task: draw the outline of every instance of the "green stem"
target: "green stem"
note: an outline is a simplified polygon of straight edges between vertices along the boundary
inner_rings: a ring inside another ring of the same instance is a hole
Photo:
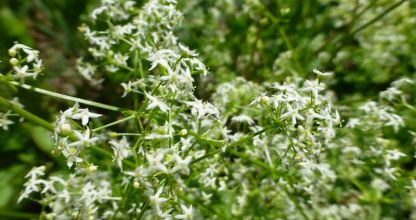
[[[228,150],[232,147],[236,146],[261,134],[267,131],[273,129],[271,128],[266,128],[264,129],[259,131],[241,138],[238,140],[233,142],[228,145],[226,150]],[[190,163],[192,165],[209,157],[221,152],[222,148],[215,150],[208,153],[198,158],[197,158]],[[215,145],[221,148],[224,143],[218,140],[206,139],[204,139],[200,137],[196,134],[192,132],[190,134],[196,136],[194,137],[198,140],[203,140]],[[250,157],[241,153],[235,154],[234,153],[238,151],[233,150],[235,151],[231,152],[229,152],[237,156],[243,156],[245,157],[241,159],[248,158]]]
[[[109,157],[113,157],[113,153],[112,153],[109,151],[97,146],[91,146],[91,149],[99,153]],[[136,167],[135,163],[132,162],[127,160],[124,160],[122,161],[124,165],[129,166],[127,167],[134,169],[132,168],[136,168]]]
[[[402,0],[392,5],[384,11],[374,18],[356,29],[349,34],[352,35],[353,35],[361,31],[374,23],[382,18],[390,12],[408,0]]]
[[[18,105],[13,103],[2,97],[0,97],[0,106],[2,106],[7,109],[9,109],[18,114],[22,117],[31,122],[35,124],[37,124],[51,131],[54,131],[54,126],[50,123],[39,117],[22,108]]]
[[[6,219],[14,219],[12,218],[21,219],[37,219],[39,216],[36,214],[28,213],[24,213],[12,211],[6,210],[0,210],[0,217],[4,217]]]
[[[117,121],[110,123],[94,129],[91,131],[96,132],[103,129],[113,126],[118,124],[129,120],[136,117],[136,115],[132,114],[134,115],[131,115],[127,117]]]
[[[120,112],[124,110],[123,109],[119,107],[109,105],[96,102],[88,100],[70,96],[54,92],[53,92],[35,87],[25,84],[21,84],[17,82],[9,82],[12,84],[28,90],[36,92],[42,94],[69,101],[76,102],[91,106],[108,110]]]
[[[54,126],[50,123],[39,117],[25,110],[19,106],[15,104],[10,102],[2,97],[0,97],[0,106],[2,106],[7,109],[9,109],[13,111],[32,123],[39,125],[51,131],[54,131]],[[112,157],[113,155],[112,153],[106,150],[99,147],[93,146],[92,149],[102,154]],[[131,168],[135,168],[135,164],[129,161],[125,160],[122,162]]]
[[[258,160],[253,159],[253,157],[249,155],[245,154],[244,154],[233,149],[229,149],[228,151],[232,154],[240,158],[258,166],[262,168],[267,170],[271,170],[271,168],[266,164]]]

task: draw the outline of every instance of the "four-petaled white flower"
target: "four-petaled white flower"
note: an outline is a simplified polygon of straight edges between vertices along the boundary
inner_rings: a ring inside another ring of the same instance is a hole
[[[112,146],[112,148],[114,152],[114,158],[117,162],[117,164],[122,170],[122,161],[123,159],[128,157],[130,154],[131,153],[129,144],[125,136],[122,139],[118,141],[116,140],[112,140],[109,142]]]
[[[92,118],[96,118],[102,116],[101,114],[100,114],[89,112],[88,108],[84,109],[78,109],[78,111],[71,116],[72,119],[76,119],[77,120],[81,119],[81,121],[83,126],[87,125],[87,124],[91,117]]]
[[[189,165],[192,159],[192,157],[190,156],[188,156],[184,159],[182,159],[179,155],[175,154],[174,156],[175,166],[172,168],[171,173],[173,173],[181,170],[187,175],[189,175]]]
[[[4,130],[8,130],[9,125],[13,124],[14,122],[10,120],[9,121],[9,117],[11,114],[9,110],[8,112],[4,113],[0,113],[0,127],[4,129]]]
[[[164,157],[164,156],[162,153],[158,152],[157,153],[151,154],[146,154],[146,158],[148,162],[148,170],[149,172],[156,171],[160,171],[164,173],[168,173],[168,170],[164,163],[162,161]]]
[[[25,65],[22,67],[15,66],[13,69],[15,70],[16,74],[16,78],[24,79],[24,78],[32,76],[32,73],[28,72],[29,67],[26,65]]]
[[[89,128],[88,128],[82,133],[79,131],[75,130],[74,133],[75,135],[78,139],[78,141],[68,144],[69,147],[75,146],[80,147],[88,147],[92,144],[98,141],[100,139],[97,137],[91,137],[91,134]]]
[[[149,110],[149,109],[153,109],[157,107],[163,112],[165,112],[165,113],[170,110],[169,106],[162,101],[158,98],[149,94],[150,93],[145,93],[146,97],[148,98],[150,102],[147,107],[146,109]]]
[[[169,200],[166,198],[161,197],[161,195],[163,191],[163,187],[160,187],[156,193],[152,195],[149,196],[149,200],[151,205],[156,209],[157,213],[160,213],[161,211],[160,207],[162,203],[163,203]]]
[[[193,209],[192,204],[189,208],[182,204],[181,203],[181,208],[183,212],[183,214],[175,215],[175,218],[180,219],[190,220],[193,219]]]

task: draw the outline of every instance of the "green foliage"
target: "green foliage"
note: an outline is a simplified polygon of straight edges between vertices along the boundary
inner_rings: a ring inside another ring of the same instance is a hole
[[[79,219],[370,219],[416,219],[416,181],[415,177],[416,111],[416,55],[415,2],[407,0],[320,1],[222,0],[212,1],[158,0],[140,1],[118,0],[93,1],[49,0],[18,1],[7,0],[0,2],[0,61],[0,144],[0,218]]]

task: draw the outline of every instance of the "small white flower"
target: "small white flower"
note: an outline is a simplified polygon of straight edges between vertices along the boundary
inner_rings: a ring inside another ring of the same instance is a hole
[[[31,180],[35,180],[39,178],[40,176],[44,176],[45,174],[46,167],[44,166],[41,166],[37,167],[33,167],[29,173],[24,177],[26,178],[30,178]]]
[[[146,154],[146,158],[148,162],[148,168],[149,172],[156,171],[160,171],[164,173],[168,173],[168,169],[167,168],[163,162],[164,155],[160,152],[157,152],[153,154]]]
[[[0,113],[0,127],[4,129],[4,130],[8,130],[9,126],[10,125],[14,123],[14,122],[8,119],[9,115],[10,117],[10,112],[5,112],[7,113]]]
[[[163,67],[171,71],[171,67],[169,63],[174,62],[180,58],[180,57],[175,51],[168,49],[162,49],[150,55],[148,59],[151,63],[151,67],[148,69],[151,70],[155,69],[158,65]]]
[[[28,72],[29,67],[26,65],[22,66],[24,67],[18,67],[16,66],[12,68],[14,69],[16,74],[15,77],[15,78],[24,79],[24,78],[32,76],[32,75],[33,74]]]
[[[242,122],[246,123],[250,125],[253,125],[254,124],[254,120],[249,116],[244,114],[240,114],[242,115],[235,116],[231,119],[232,121],[237,122]]]
[[[182,204],[181,203],[181,208],[183,212],[183,214],[177,215],[175,215],[175,218],[180,219],[190,220],[193,219],[193,211],[192,204],[189,208]]]
[[[407,84],[414,84],[414,81],[408,78],[404,77],[401,78],[392,82],[392,86],[397,87],[395,88],[399,88]]]
[[[197,100],[193,101],[189,101],[185,103],[193,108],[191,110],[192,115],[196,116],[196,117],[198,120],[206,116],[213,115],[214,117],[219,118],[219,111],[216,107],[209,103],[203,103],[202,100]]]
[[[165,113],[171,109],[166,105],[166,104],[156,97],[149,94],[150,93],[145,93],[146,97],[149,99],[150,103],[147,107],[146,109],[148,110],[153,109],[157,107],[163,112],[165,112]]]
[[[189,175],[189,165],[192,160],[192,157],[190,156],[188,156],[184,159],[182,159],[179,155],[175,154],[174,157],[175,162],[175,166],[172,168],[171,172],[173,173],[178,171],[181,170],[187,175]]]
[[[287,112],[286,112],[283,114],[281,116],[282,119],[291,118],[292,126],[295,126],[297,122],[297,120],[304,120],[305,118],[301,115],[299,114],[298,109],[292,108],[291,105],[287,105]]]
[[[381,92],[380,93],[380,98],[383,98],[388,100],[391,101],[403,94],[404,93],[400,90],[399,90],[395,87],[391,87],[386,90]]]
[[[150,195],[149,200],[150,200],[150,204],[156,209],[158,213],[161,211],[160,208],[161,204],[169,200],[166,198],[161,197],[161,195],[163,191],[163,187],[160,187],[156,193],[154,195]]]
[[[68,144],[69,147],[75,146],[82,147],[88,147],[92,144],[98,141],[100,139],[97,137],[91,137],[90,131],[88,127],[83,133],[80,132],[76,130],[77,131],[74,131],[75,136],[78,138],[78,141]]]
[[[196,51],[192,50],[191,50],[186,46],[180,43],[179,43],[178,47],[179,47],[183,54],[184,54],[189,57],[199,56],[198,55],[198,53]]]
[[[127,64],[128,56],[118,53],[116,53],[114,57],[114,61],[117,65],[122,66],[127,66]]]
[[[109,142],[112,146],[113,152],[114,150],[114,158],[117,162],[117,164],[122,170],[122,161],[123,159],[128,157],[130,154],[131,153],[129,144],[126,138],[127,137],[123,137],[120,141],[112,140]]]
[[[102,116],[101,114],[100,114],[89,112],[88,108],[84,109],[78,109],[78,111],[70,117],[73,119],[77,120],[81,119],[82,125],[85,126],[89,122],[90,118],[96,118]]]

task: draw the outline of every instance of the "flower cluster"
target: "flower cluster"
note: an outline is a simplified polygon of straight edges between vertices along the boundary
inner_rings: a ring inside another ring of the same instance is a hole
[[[13,71],[11,75],[14,79],[18,79],[22,82],[27,78],[31,77],[34,79],[36,79],[38,75],[42,72],[43,68],[42,61],[39,57],[39,51],[33,49],[25,45],[19,43],[15,43],[14,46],[9,49],[9,54],[11,58],[10,63],[13,67]]]
[[[301,54],[294,50],[284,29],[279,29],[280,40],[262,39],[257,24],[274,28],[280,25],[280,19],[291,15],[290,3],[284,3],[276,18],[272,13],[265,17],[261,12],[268,12],[267,1],[249,1],[242,5],[234,1],[216,1],[203,19],[214,18],[217,23],[207,28],[221,27],[212,34],[224,44],[229,23],[222,21],[221,12],[245,17],[249,23],[246,38],[248,42],[234,61],[227,47],[217,50],[218,43],[203,47],[201,55],[181,42],[174,32],[180,27],[182,15],[175,0],[150,0],[139,8],[134,1],[103,0],[90,14],[91,22],[80,27],[89,45],[90,56],[78,59],[78,72],[95,86],[112,76],[119,88],[114,93],[120,95],[125,105],[118,107],[38,89],[34,91],[76,102],[73,106],[60,112],[53,127],[22,109],[21,105],[14,103],[16,112],[53,131],[54,155],[64,157],[65,174],[56,173],[47,165],[33,168],[26,176],[27,181],[18,200],[33,199],[43,205],[42,216],[49,219],[300,219],[377,219],[381,216],[394,216],[393,207],[411,210],[409,216],[416,217],[416,184],[409,167],[415,154],[414,146],[406,146],[416,137],[414,127],[408,123],[416,116],[414,79],[404,77],[392,82],[390,87],[379,93],[378,98],[360,100],[351,105],[338,100],[328,86],[338,74],[300,66]],[[26,77],[36,78],[42,67],[36,50],[16,43],[10,50],[12,68],[9,83],[25,88],[34,88],[22,83]],[[236,77],[231,80],[222,79],[219,86],[209,82],[210,74],[202,59],[213,65],[217,75],[223,71],[261,73],[262,80],[252,81],[247,77]],[[280,55],[264,61],[262,52],[275,45],[288,47]],[[12,109],[0,114],[0,126],[5,130],[11,123]],[[213,94],[201,94],[196,88],[213,86]],[[203,3],[197,1],[184,8],[186,13],[193,14],[188,9]],[[100,108],[115,114],[100,114],[91,108]],[[336,6],[346,11],[344,0]],[[316,47],[322,39],[318,38],[310,47]],[[358,35],[359,43],[365,44],[366,39]],[[336,26],[343,26],[342,20],[335,20]],[[337,18],[342,12],[328,15]],[[224,69],[218,69],[216,65],[225,65]],[[331,4],[323,0],[319,4]],[[90,109],[79,105],[90,105]]]

